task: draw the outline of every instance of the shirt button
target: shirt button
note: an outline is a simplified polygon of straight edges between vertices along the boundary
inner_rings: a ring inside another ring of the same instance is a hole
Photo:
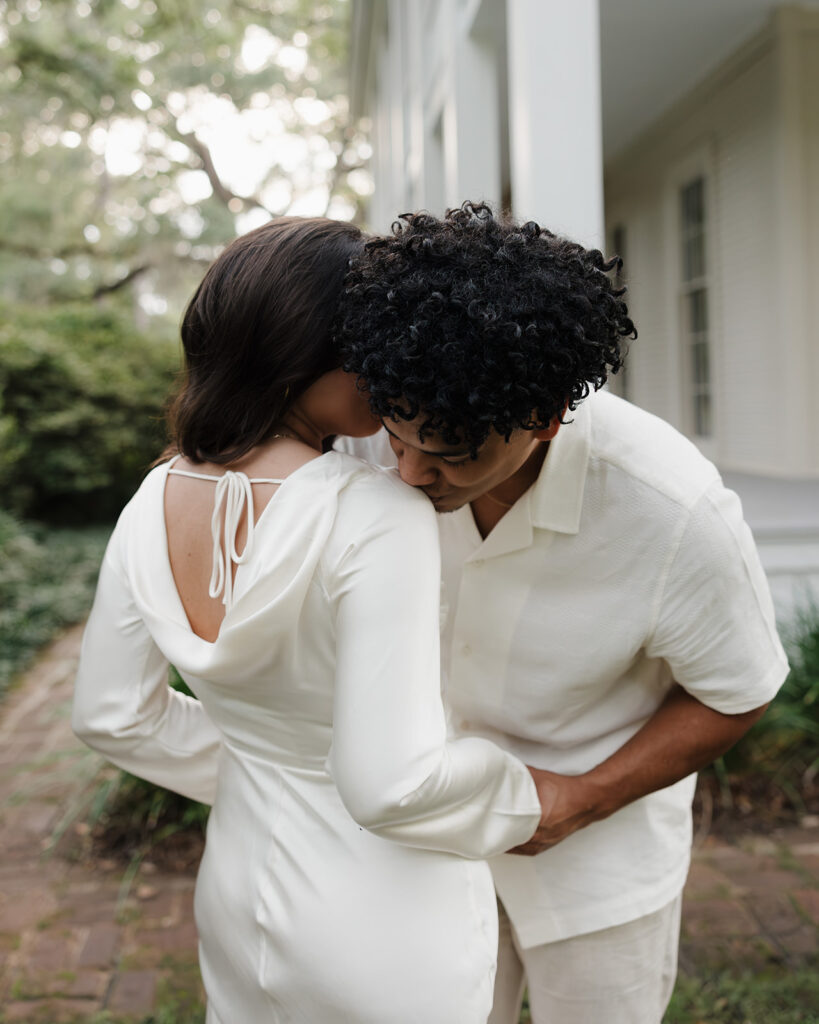
[[[484,563],[483,559],[477,559],[471,562],[474,567],[478,568],[482,567]]]
[[[471,653],[471,649],[468,644],[464,644],[461,649],[462,656],[468,657]]]

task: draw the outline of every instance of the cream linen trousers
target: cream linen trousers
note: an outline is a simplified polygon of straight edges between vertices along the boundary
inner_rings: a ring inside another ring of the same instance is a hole
[[[673,990],[676,975],[682,895],[658,911],[622,925],[526,949],[520,948],[506,912],[499,900],[499,952],[494,1004],[488,1024],[518,1024],[524,987],[528,986],[532,1024],[660,1024]]]

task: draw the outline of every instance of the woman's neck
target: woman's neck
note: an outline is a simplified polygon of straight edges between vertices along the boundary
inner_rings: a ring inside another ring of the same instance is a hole
[[[318,451],[322,452],[322,440],[334,432],[326,428],[296,408],[292,408],[282,420],[280,435],[289,436]]]

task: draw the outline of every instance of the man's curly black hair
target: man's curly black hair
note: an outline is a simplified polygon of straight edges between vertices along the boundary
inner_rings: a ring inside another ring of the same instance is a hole
[[[625,289],[616,287],[608,272],[621,265],[618,256],[607,261],[600,252],[556,236],[532,221],[522,224],[494,215],[489,205],[467,202],[438,219],[425,212],[403,215],[393,225],[391,235],[370,239],[361,255],[352,260],[336,322],[335,336],[344,369],[359,375],[369,390],[372,410],[379,418],[408,420],[424,414],[420,440],[430,431],[449,444],[468,443],[473,456],[493,429],[507,439],[515,429],[540,429],[576,405],[622,366],[623,339],[637,337],[622,296]]]

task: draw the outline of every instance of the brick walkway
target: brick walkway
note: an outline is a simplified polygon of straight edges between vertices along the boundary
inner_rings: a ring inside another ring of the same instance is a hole
[[[97,1012],[107,1010],[113,1020],[141,1020],[160,1005],[177,1007],[179,1024],[188,1024],[202,998],[196,958],[196,932],[192,917],[193,877],[161,874],[144,863],[132,879],[123,878],[123,867],[112,864],[92,869],[61,855],[82,844],[68,841],[71,831],[83,833],[83,812],[103,762],[73,737],[69,722],[71,694],[82,629],[77,626],[52,645],[2,705],[0,721],[0,1023],[51,1024],[92,1019]]]
[[[144,864],[130,881],[115,864],[91,869],[64,856],[66,834],[83,828],[81,813],[102,763],[71,736],[68,710],[82,629],[76,627],[52,645],[2,705],[0,717],[0,1023],[51,1024],[92,1019],[97,1011],[109,1011],[109,1021],[142,1020],[162,1006],[176,1006],[178,1024],[189,1024],[201,997],[192,909],[193,877],[163,874]],[[688,973],[732,966],[747,970],[775,962],[795,967],[816,957],[819,942],[819,821],[806,821],[804,828],[729,845],[708,839],[697,849],[684,904],[681,964]]]

